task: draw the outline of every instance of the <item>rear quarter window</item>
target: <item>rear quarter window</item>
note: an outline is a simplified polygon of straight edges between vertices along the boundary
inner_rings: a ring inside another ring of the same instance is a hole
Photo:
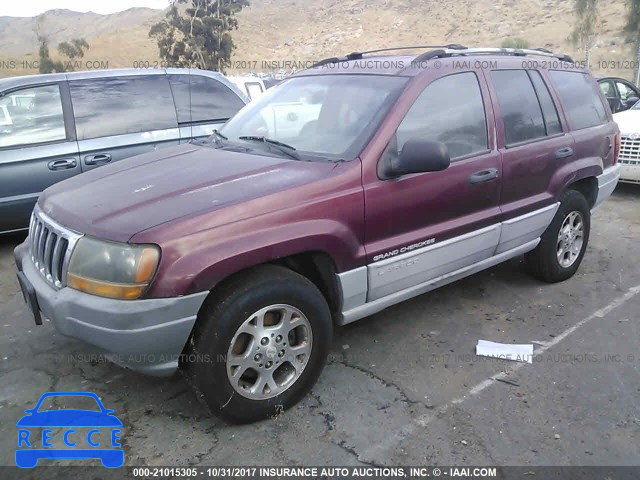
[[[232,117],[245,105],[242,99],[228,87],[215,79],[199,75],[192,75],[178,74],[176,75],[169,75],[169,79],[175,100],[179,123],[225,121]]]
[[[579,72],[553,70],[549,72],[552,80],[557,89],[572,130],[578,130],[603,124],[608,121],[607,113],[589,74]]]

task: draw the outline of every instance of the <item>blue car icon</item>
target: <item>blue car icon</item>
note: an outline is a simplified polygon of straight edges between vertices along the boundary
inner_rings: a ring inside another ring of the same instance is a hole
[[[114,410],[105,408],[96,393],[84,392],[66,391],[64,392],[51,392],[43,394],[33,409],[25,410],[26,415],[17,422],[18,432],[18,448],[15,453],[16,466],[23,468],[32,468],[36,466],[39,459],[100,459],[105,468],[118,468],[124,464],[124,452],[120,444],[122,422],[113,414]],[[44,400],[51,397],[65,397],[88,397],[94,399],[100,410],[64,409],[39,411]],[[53,448],[53,428],[57,428],[55,435],[69,448]],[[89,431],[83,436],[76,428]],[[80,444],[84,447],[85,442],[89,448],[74,448]],[[42,427],[41,438],[37,436]]]

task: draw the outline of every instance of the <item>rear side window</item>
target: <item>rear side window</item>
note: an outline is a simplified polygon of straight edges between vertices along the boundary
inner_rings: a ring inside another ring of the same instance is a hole
[[[216,122],[229,120],[238,110],[244,107],[244,103],[240,97],[224,84],[214,79],[198,75],[170,75],[169,77],[175,100],[179,123]]]
[[[603,104],[592,83],[591,77],[587,74],[578,72],[562,71],[550,71],[551,77],[557,89],[565,111],[568,117],[571,129],[578,130],[599,125],[607,122],[607,115]]]
[[[421,139],[441,142],[447,145],[452,160],[488,150],[486,116],[480,87],[475,73],[468,72],[448,76],[436,80],[426,87],[409,111],[398,128],[396,135],[398,153],[402,151],[404,144],[411,139]]]
[[[562,129],[557,110],[549,91],[542,77],[538,71],[530,70],[528,72],[537,94],[543,114],[547,135],[554,135],[562,133]]]
[[[165,75],[154,75],[150,76],[126,77],[115,77],[69,81],[75,117],[78,139],[89,139],[101,137],[177,128],[176,113],[168,81]]]
[[[511,145],[545,137],[546,130],[541,106],[529,76],[525,70],[500,70],[491,72],[492,79],[495,87],[504,124],[506,144]]]
[[[59,86],[57,84],[32,88],[15,91],[4,96],[0,97],[0,148],[7,147],[61,141],[66,139],[66,132]]]

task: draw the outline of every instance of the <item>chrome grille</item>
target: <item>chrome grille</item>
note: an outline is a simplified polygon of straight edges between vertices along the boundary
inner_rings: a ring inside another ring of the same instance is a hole
[[[637,165],[640,158],[640,139],[634,139],[627,137],[623,136],[621,140],[621,146],[620,151],[619,160],[621,164]]]
[[[31,258],[35,266],[48,283],[58,289],[66,285],[66,274],[72,250],[78,240],[82,235],[65,228],[58,224],[45,214],[36,206],[31,218],[29,233],[29,241]]]

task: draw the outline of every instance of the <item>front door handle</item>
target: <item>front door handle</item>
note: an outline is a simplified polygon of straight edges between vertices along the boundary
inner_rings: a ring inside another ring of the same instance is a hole
[[[95,154],[93,155],[88,155],[84,157],[85,165],[102,165],[111,162],[112,158],[111,154]]]
[[[60,160],[56,160],[48,163],[48,168],[53,171],[58,170],[62,170],[75,168],[77,165],[77,161],[74,159],[62,159]]]
[[[471,184],[476,184],[490,181],[494,180],[498,178],[498,169],[487,169],[475,173],[470,176],[469,180]]]
[[[570,157],[574,154],[574,152],[573,148],[569,147],[565,147],[558,150],[556,150],[555,155],[556,159],[562,159]]]

